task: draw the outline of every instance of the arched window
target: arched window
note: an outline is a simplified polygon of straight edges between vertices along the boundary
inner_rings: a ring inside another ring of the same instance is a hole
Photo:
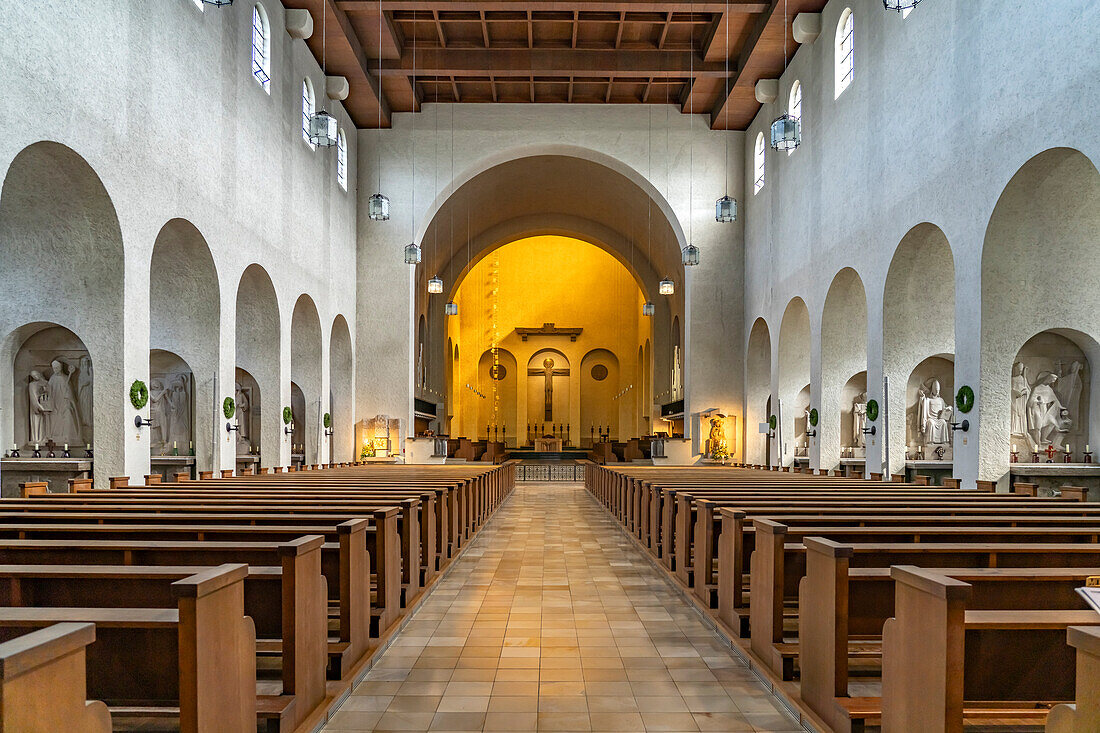
[[[338,182],[340,186],[344,191],[348,191],[348,181],[347,168],[348,164],[347,153],[347,139],[343,129],[339,129],[337,137],[337,158],[336,173]]]
[[[800,122],[800,128],[804,131],[804,127],[802,124],[802,93],[800,81],[795,80],[791,88],[788,105],[788,114]],[[789,148],[787,151],[788,156],[794,152],[795,148]]]
[[[761,131],[756,138],[754,158],[754,194],[759,192],[763,188],[765,180],[765,140],[764,135]]]
[[[315,98],[312,83],[307,77],[303,82],[302,89],[302,136],[306,143],[311,149],[315,149],[315,145],[310,141],[310,121],[315,112]]]
[[[835,50],[836,57],[835,66],[835,99],[851,84],[854,74],[854,15],[850,8],[846,8],[842,14],[836,31]]]
[[[266,13],[260,4],[254,6],[252,17],[252,72],[256,80],[266,92],[270,93],[270,66],[271,56],[269,24]]]

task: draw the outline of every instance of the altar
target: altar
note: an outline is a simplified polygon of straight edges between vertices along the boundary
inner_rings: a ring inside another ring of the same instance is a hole
[[[546,453],[560,453],[563,449],[563,440],[560,438],[548,438],[544,437],[534,439],[534,448],[535,452]]]

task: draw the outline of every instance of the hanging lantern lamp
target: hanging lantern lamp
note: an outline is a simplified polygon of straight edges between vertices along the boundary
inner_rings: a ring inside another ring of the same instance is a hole
[[[389,219],[390,200],[381,193],[376,193],[369,198],[368,203],[368,213],[369,219],[376,221],[385,221]]]
[[[690,243],[682,249],[682,264],[687,267],[696,266],[700,264],[700,251],[698,247]]]
[[[404,247],[404,258],[406,264],[417,265],[422,261],[422,251],[420,246],[415,243],[410,243]]]
[[[730,223],[736,221],[737,217],[737,201],[727,195],[717,199],[716,206],[715,221],[721,223]]]
[[[439,294],[443,292],[443,281],[438,276],[434,276],[427,282],[427,291],[431,294]]]
[[[666,278],[659,282],[659,294],[666,296],[670,296],[674,294],[675,290],[674,282],[670,279]]]
[[[458,307],[457,303],[453,302],[449,302],[445,304],[444,311],[445,315],[450,316],[454,316],[458,314]]]
[[[902,12],[912,10],[922,0],[883,0],[883,5],[886,10],[893,10],[898,12]]]
[[[778,117],[772,122],[770,130],[771,146],[775,151],[788,151],[796,149],[800,145],[801,137],[801,119],[785,114]]]
[[[655,313],[655,305],[649,302],[645,302],[642,307],[642,315],[648,317],[652,317]]]

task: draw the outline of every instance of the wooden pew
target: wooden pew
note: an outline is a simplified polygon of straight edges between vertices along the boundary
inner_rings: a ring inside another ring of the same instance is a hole
[[[86,647],[95,640],[95,626],[87,623],[59,623],[15,638],[0,644],[0,733],[53,733],[62,729],[73,733],[110,733],[113,727],[110,714],[104,702],[86,700]]]
[[[1067,630],[1068,644],[1076,650],[1076,682],[1074,703],[1055,705],[1047,716],[1046,733],[1089,733],[1100,730],[1100,626],[1074,626]]]
[[[255,662],[255,633],[251,619],[244,615],[243,580],[249,568],[240,564],[210,568],[170,584],[179,606],[173,609],[123,608],[0,608],[0,638],[6,640],[59,623],[95,624],[96,638],[86,649],[88,693],[111,706],[113,716],[178,716],[181,733],[196,733],[214,730],[253,733],[258,725]]]
[[[1066,645],[1067,627],[1098,622],[1095,610],[967,610],[972,590],[971,584],[928,570],[912,567],[895,567],[890,571],[895,582],[895,617],[887,621],[883,632],[882,733],[918,730],[930,733],[962,731],[965,719],[984,718],[1021,719],[1043,724],[1050,703],[1074,699],[1074,664],[1072,648]]]

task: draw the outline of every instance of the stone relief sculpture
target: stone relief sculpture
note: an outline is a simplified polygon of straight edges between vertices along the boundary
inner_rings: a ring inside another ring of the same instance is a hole
[[[31,444],[44,444],[47,439],[46,428],[48,416],[50,410],[48,398],[48,383],[39,371],[35,370],[30,373],[28,389],[30,429],[29,434]]]
[[[1064,439],[1063,434],[1068,432],[1073,423],[1071,415],[1062,403],[1054,387],[1060,377],[1049,370],[1040,373],[1027,401],[1027,419],[1028,435],[1033,445],[1037,448],[1050,444],[1060,449]]]
[[[953,410],[947,404],[940,394],[941,387],[938,379],[932,379],[927,390],[923,387],[918,391],[920,433],[923,443],[939,446],[950,444],[951,438],[950,422]]]
[[[167,395],[163,380],[159,378],[151,378],[149,389],[150,418],[152,423],[150,430],[150,439],[154,445],[163,444],[168,440],[168,415],[169,411]]]
[[[52,373],[48,381],[48,388],[50,409],[48,434],[51,439],[60,444],[78,445],[82,443],[79,417],[72,383],[73,369],[69,364],[69,372],[64,371],[66,364],[56,357],[51,363]]]
[[[171,455],[174,448],[181,455],[186,455],[191,447],[192,439],[190,373],[180,373],[155,373],[150,375],[149,399],[152,424],[150,435],[153,449],[163,455]]]
[[[1011,383],[1011,432],[1015,435],[1027,436],[1027,404],[1031,394],[1031,388],[1028,382],[1026,365],[1018,361],[1013,364],[1013,373]]]
[[[1070,415],[1081,415],[1080,406],[1080,401],[1082,390],[1082,374],[1083,366],[1081,362],[1074,360],[1068,370],[1064,369],[1061,361],[1057,364],[1060,376],[1055,385],[1055,389],[1064,408],[1068,410]]]
[[[250,396],[247,390],[243,389],[240,383],[236,382],[235,388],[236,419],[239,427],[238,436],[238,452],[243,445],[246,454],[251,444],[250,423],[251,414],[250,411]]]
[[[166,446],[172,447],[173,443],[183,443],[185,449],[191,441],[190,401],[189,397],[188,380],[184,375],[177,375],[172,382],[168,395],[168,404],[171,410],[169,418],[169,436],[165,440]]]
[[[671,394],[672,399],[677,399],[682,393],[681,358],[680,348],[677,344],[673,349],[672,373]]]
[[[91,444],[93,407],[93,372],[91,359],[87,355],[80,357],[78,364],[78,393],[79,407],[84,440],[85,443]]]
[[[865,447],[863,430],[866,426],[867,408],[867,399],[866,392],[862,392],[854,399],[852,415],[853,413],[852,428],[853,428],[852,443],[853,447]]]
[[[1091,366],[1087,356],[1075,342],[1058,333],[1042,332],[1028,340],[1020,349],[1013,364],[1010,386],[1011,437],[1013,449],[1022,461],[1033,460],[1031,453],[1041,453],[1052,447],[1056,451],[1081,451],[1089,443],[1090,421]]]

